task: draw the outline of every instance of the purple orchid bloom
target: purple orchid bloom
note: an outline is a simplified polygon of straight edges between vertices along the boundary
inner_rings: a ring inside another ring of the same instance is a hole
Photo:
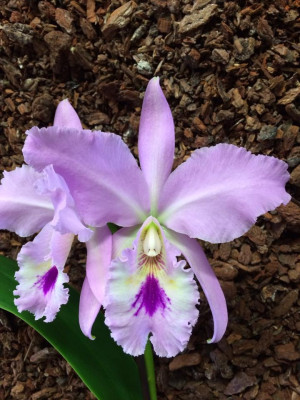
[[[174,356],[185,348],[198,316],[197,305],[199,297],[194,275],[198,280],[208,300],[214,320],[214,332],[210,342],[218,342],[225,333],[228,320],[226,303],[221,287],[195,237],[214,243],[230,241],[244,234],[255,222],[259,215],[289,202],[291,196],[285,192],[285,184],[289,178],[286,164],[272,156],[254,155],[242,148],[227,144],[219,144],[213,147],[196,150],[188,160],[171,173],[175,147],[175,139],[173,119],[166,99],[160,87],[158,78],[153,78],[148,84],[142,108],[138,144],[140,167],[120,137],[111,133],[54,127],[39,129],[35,127],[29,130],[23,152],[26,162],[38,171],[43,171],[49,164],[65,180],[83,223],[89,226],[98,227],[88,244],[87,274],[81,295],[80,312],[80,321],[83,332],[90,338],[92,325],[100,308],[104,304],[106,311],[106,323],[110,328],[112,337],[123,347],[124,351],[136,356],[143,353],[149,336],[155,351],[160,356]],[[113,237],[111,262],[109,232],[102,229],[108,221],[123,227]],[[191,268],[186,270],[185,261],[176,258],[183,255]]]
[[[74,201],[64,179],[56,173],[51,165],[47,165],[41,172],[37,172],[32,166],[24,165],[10,172],[4,172],[4,177],[1,182],[0,191],[0,229],[5,229],[15,232],[20,236],[29,236],[40,231],[33,241],[28,243],[23,246],[18,256],[19,271],[14,276],[19,283],[14,293],[17,297],[15,303],[19,312],[27,310],[33,313],[36,319],[45,318],[45,322],[50,322],[54,319],[62,304],[68,303],[68,289],[63,286],[68,280],[68,276],[63,271],[75,234],[83,243],[89,240],[93,234],[93,230],[84,226],[74,207]],[[56,112],[54,125],[67,128],[82,129],[80,121],[75,111],[65,99],[59,105]]]

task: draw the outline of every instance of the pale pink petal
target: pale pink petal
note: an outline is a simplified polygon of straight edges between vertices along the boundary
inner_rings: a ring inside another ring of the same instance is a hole
[[[142,226],[132,248],[125,249],[121,256],[112,261],[107,285],[105,322],[111,330],[111,335],[126,353],[136,356],[144,353],[149,334],[155,351],[159,356],[170,357],[174,356],[186,347],[193,327],[197,320],[198,312],[195,306],[198,301],[199,295],[192,271],[184,271],[185,261],[176,261],[181,252],[167,241],[158,221],[154,217],[149,217]],[[150,226],[156,230],[159,243],[157,248],[160,252],[154,257],[148,257],[144,252],[147,235]]]
[[[140,164],[148,185],[150,191],[152,212],[157,210],[157,203],[162,186],[170,174],[173,163],[175,146],[175,134],[173,118],[169,106],[159,83],[159,78],[155,77],[150,80],[145,93],[142,109],[140,123],[138,144],[138,148]]]
[[[119,229],[116,233],[113,234],[112,245],[112,259],[114,259],[120,256],[123,251],[127,248],[132,248],[134,240],[136,239],[138,231],[139,230],[141,226],[139,225],[140,226],[135,226],[127,228],[123,228]]]
[[[270,210],[274,209],[281,204],[287,204],[291,197],[285,190],[285,185],[289,178],[286,163],[273,157],[258,155],[254,155],[242,148],[227,144],[219,144],[209,148],[203,148],[194,152],[191,157],[171,174],[163,189],[159,209],[159,218],[160,222],[175,231],[186,234],[191,237],[196,237],[214,243],[230,241],[244,234],[255,222],[258,216]]]
[[[55,172],[63,177],[75,202],[77,210],[86,225],[97,226],[102,226],[110,221],[122,226],[132,226],[142,221],[149,209],[149,198],[147,186],[141,171],[130,151],[118,135],[96,131],[90,131],[66,129],[61,129],[54,127],[39,129],[35,127],[29,131],[23,150],[24,156],[27,163],[40,171],[48,165],[53,165]]]
[[[83,284],[80,295],[79,312],[79,321],[80,327],[84,335],[93,340],[96,338],[91,334],[92,327],[99,312],[102,304],[98,302],[91,289],[88,280],[86,276]]]
[[[55,114],[55,116],[53,125],[58,127],[71,128],[78,129],[78,130],[82,129],[81,123],[79,118],[76,112],[72,106],[69,102],[67,98],[58,104]]]
[[[108,227],[104,225],[104,227],[96,229],[93,235],[90,240],[86,243],[87,249],[87,258],[86,273],[89,285],[95,297],[100,305],[103,305],[103,301],[104,297],[106,284],[108,276],[108,269],[111,261],[112,247],[112,235]]]
[[[39,319],[45,316],[45,322],[50,322],[54,319],[62,304],[66,304],[68,300],[68,289],[63,286],[68,282],[68,277],[63,271],[64,265],[68,256],[74,236],[69,234],[62,235],[54,230],[48,223],[31,243],[30,242],[23,246],[18,256],[19,271],[16,272],[15,277],[19,283],[14,291],[14,295],[19,297],[14,300],[19,312],[26,310],[29,311],[35,315],[35,319]]]
[[[36,189],[36,182],[41,178],[42,174],[37,172],[31,167],[25,165],[10,172],[4,171],[4,177],[1,182],[0,191],[0,229],[6,229],[15,232],[20,236],[28,236],[37,232],[54,217],[54,209],[51,201],[46,195],[38,193]]]
[[[75,203],[63,178],[57,174],[55,172],[52,165],[48,165],[43,171],[43,176],[37,183],[37,190],[49,198],[51,198],[55,211],[51,225],[62,234],[68,233],[72,233],[78,236],[79,241],[85,242],[89,240],[93,234],[92,230],[84,225],[79,217],[75,208]]]
[[[226,301],[222,290],[213,270],[208,261],[201,247],[195,239],[191,239],[185,235],[180,234],[166,230],[167,237],[173,245],[177,247],[183,254],[197,278],[204,292],[209,304],[213,316],[214,328],[213,336],[208,342],[217,342],[222,339],[227,327],[228,317]]]

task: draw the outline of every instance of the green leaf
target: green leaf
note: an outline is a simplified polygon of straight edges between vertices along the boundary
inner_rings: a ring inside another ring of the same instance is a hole
[[[70,296],[68,304],[62,307],[54,322],[45,323],[40,320],[36,321],[30,312],[18,313],[13,301],[13,291],[17,285],[13,275],[17,269],[17,263],[0,255],[0,307],[14,314],[22,319],[36,330],[55,347],[58,352],[65,358],[96,397],[101,400],[142,400],[142,394],[137,365],[132,357],[123,353],[122,349],[111,338],[108,328],[104,324],[104,319],[101,313],[97,318],[93,328],[93,334],[97,337],[93,342],[83,335],[79,327],[78,319],[79,295],[74,289],[70,288]]]

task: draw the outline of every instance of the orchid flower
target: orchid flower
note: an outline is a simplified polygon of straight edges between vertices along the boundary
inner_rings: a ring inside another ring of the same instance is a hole
[[[63,271],[75,234],[83,243],[90,239],[94,232],[83,224],[74,207],[74,201],[63,177],[55,173],[52,165],[47,165],[41,172],[37,172],[33,167],[26,165],[9,172],[5,171],[0,188],[0,229],[5,229],[15,232],[20,236],[29,236],[40,231],[33,241],[29,242],[23,246],[18,256],[19,271],[14,276],[19,283],[14,293],[17,297],[15,303],[19,312],[27,310],[33,313],[36,319],[45,318],[45,322],[49,322],[54,319],[62,304],[68,303],[68,289],[63,286],[68,280],[68,276]],[[75,111],[66,99],[58,105],[53,125],[67,128],[82,129],[80,121]]]
[[[26,162],[40,172],[50,165],[65,181],[72,197],[78,214],[86,226],[98,227],[89,242],[86,278],[82,291],[80,309],[81,321],[85,320],[84,333],[91,338],[91,327],[101,305],[105,305],[105,321],[111,331],[111,335],[126,352],[136,356],[143,353],[149,336],[155,351],[160,356],[172,357],[185,348],[198,317],[197,306],[199,295],[194,276],[198,279],[211,308],[214,324],[214,331],[210,342],[217,342],[223,337],[228,322],[226,302],[221,287],[196,238],[215,243],[230,241],[244,234],[255,222],[259,215],[289,202],[290,198],[284,188],[289,176],[286,163],[273,157],[252,154],[244,149],[226,143],[194,151],[189,159],[172,172],[175,143],[174,123],[167,101],[160,87],[158,78],[154,78],[149,82],[144,98],[140,122],[138,146],[140,167],[121,138],[116,134],[55,126],[41,129],[34,127],[29,130],[23,151]],[[113,237],[112,256],[108,253],[109,234],[102,229],[108,221],[123,227]],[[179,256],[183,256],[191,268],[185,263]]]

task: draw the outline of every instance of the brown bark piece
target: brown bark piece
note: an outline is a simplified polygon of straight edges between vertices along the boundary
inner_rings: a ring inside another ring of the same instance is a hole
[[[300,224],[300,207],[296,204],[292,202],[289,202],[286,206],[282,205],[278,207],[278,213],[284,218],[286,222],[292,226],[299,226]]]
[[[248,387],[253,386],[256,382],[256,378],[252,376],[247,375],[245,372],[238,372],[234,377],[229,383],[226,387],[224,393],[226,395],[231,395],[238,394],[242,392]]]
[[[51,66],[54,74],[60,76],[60,78],[67,79],[69,75],[69,67],[66,59],[68,57],[70,50],[72,39],[68,34],[58,31],[51,31],[44,36],[45,41],[49,47],[51,55],[50,60]]]
[[[299,294],[299,290],[292,290],[280,301],[279,305],[274,308],[273,311],[273,315],[276,317],[280,317],[288,313],[293,305],[295,304],[298,299]]]
[[[55,109],[53,101],[53,97],[50,95],[45,93],[35,98],[32,104],[32,112],[33,118],[34,118],[47,124],[53,121],[54,113]]]
[[[188,366],[192,366],[199,365],[201,361],[201,357],[199,353],[191,353],[189,354],[182,354],[177,356],[171,361],[169,365],[169,369],[170,371],[174,371],[182,368]]]
[[[211,57],[213,61],[224,64],[224,65],[228,63],[230,58],[230,56],[229,52],[223,49],[215,49],[212,51],[212,55]]]
[[[61,27],[69,34],[71,34],[73,31],[73,19],[69,11],[61,8],[57,8],[55,13],[55,17],[57,24]]]
[[[260,246],[264,245],[266,243],[267,237],[265,231],[261,230],[263,229],[256,225],[255,225],[244,235],[246,236],[254,243]]]
[[[292,361],[299,360],[300,358],[300,352],[298,351],[296,351],[294,344],[291,342],[284,344],[275,346],[275,353],[277,358],[280,359],[288,361]]]
[[[191,32],[199,28],[207,23],[217,12],[217,5],[213,4],[209,4],[211,5],[207,5],[204,9],[196,10],[190,15],[186,15],[179,23],[179,33],[186,34]]]
[[[95,1],[96,0],[87,0],[87,12],[86,10],[87,19],[89,22],[94,23],[97,21],[97,17],[95,11],[95,6],[96,8]]]
[[[219,261],[214,261],[210,263],[214,266],[214,270],[218,278],[222,279],[220,280],[228,281],[233,280],[238,274],[238,272],[236,268],[235,268],[230,264],[225,262]]]
[[[106,39],[108,39],[112,38],[115,33],[120,30],[126,27],[130,22],[131,16],[134,10],[137,6],[137,4],[133,1],[129,1],[118,8],[112,12],[112,13],[107,20],[102,29],[103,35],[104,35]]]
[[[80,26],[82,30],[85,35],[89,40],[93,40],[96,39],[97,35],[97,34],[91,23],[86,19],[85,18],[81,18],[80,21]]]
[[[285,105],[292,103],[299,95],[300,93],[300,86],[291,89],[287,91],[285,95],[278,101],[278,104]]]

